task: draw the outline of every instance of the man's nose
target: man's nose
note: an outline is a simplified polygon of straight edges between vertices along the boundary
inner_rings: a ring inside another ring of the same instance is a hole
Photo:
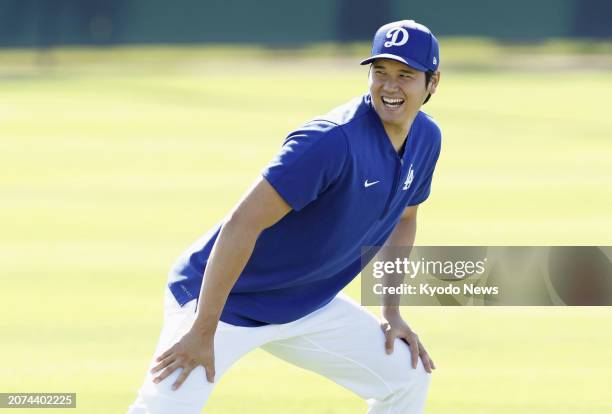
[[[392,79],[387,79],[384,84],[383,87],[383,91],[388,92],[394,92],[398,90],[398,85],[396,81]]]

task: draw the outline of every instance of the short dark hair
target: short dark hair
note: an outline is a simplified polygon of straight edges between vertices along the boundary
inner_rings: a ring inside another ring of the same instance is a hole
[[[429,84],[434,73],[433,71],[426,71],[425,74],[426,88],[427,88]],[[423,101],[423,105],[427,103],[431,97],[431,94],[428,94],[428,95],[424,102]]]

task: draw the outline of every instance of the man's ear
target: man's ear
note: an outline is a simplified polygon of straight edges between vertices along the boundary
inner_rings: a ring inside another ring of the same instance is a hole
[[[434,94],[436,90],[440,80],[440,71],[435,71],[432,75],[427,89],[430,94]]]

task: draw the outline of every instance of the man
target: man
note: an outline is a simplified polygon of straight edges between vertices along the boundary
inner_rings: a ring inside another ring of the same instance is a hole
[[[241,356],[259,347],[291,363],[322,374],[367,400],[371,414],[422,413],[433,363],[419,339],[400,315],[399,307],[391,301],[385,301],[382,325],[372,314],[339,292],[361,271],[361,246],[399,245],[412,246],[415,237],[417,208],[429,195],[432,176],[440,149],[440,129],[420,108],[435,91],[440,79],[438,42],[427,28],[407,19],[382,26],[374,36],[372,55],[361,63],[370,65],[368,93],[307,124],[287,136],[280,152],[229,215],[185,252],[173,267],[166,293],[166,316],[154,361],[129,414],[199,414],[219,377]]]

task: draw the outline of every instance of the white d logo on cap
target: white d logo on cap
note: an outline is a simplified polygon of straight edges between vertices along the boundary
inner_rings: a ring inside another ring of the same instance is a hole
[[[388,31],[385,38],[390,38],[391,40],[384,43],[384,47],[398,46],[402,46],[408,41],[409,35],[408,31],[402,27],[396,27],[398,28],[393,28]],[[401,39],[397,40],[400,35],[401,33]]]

